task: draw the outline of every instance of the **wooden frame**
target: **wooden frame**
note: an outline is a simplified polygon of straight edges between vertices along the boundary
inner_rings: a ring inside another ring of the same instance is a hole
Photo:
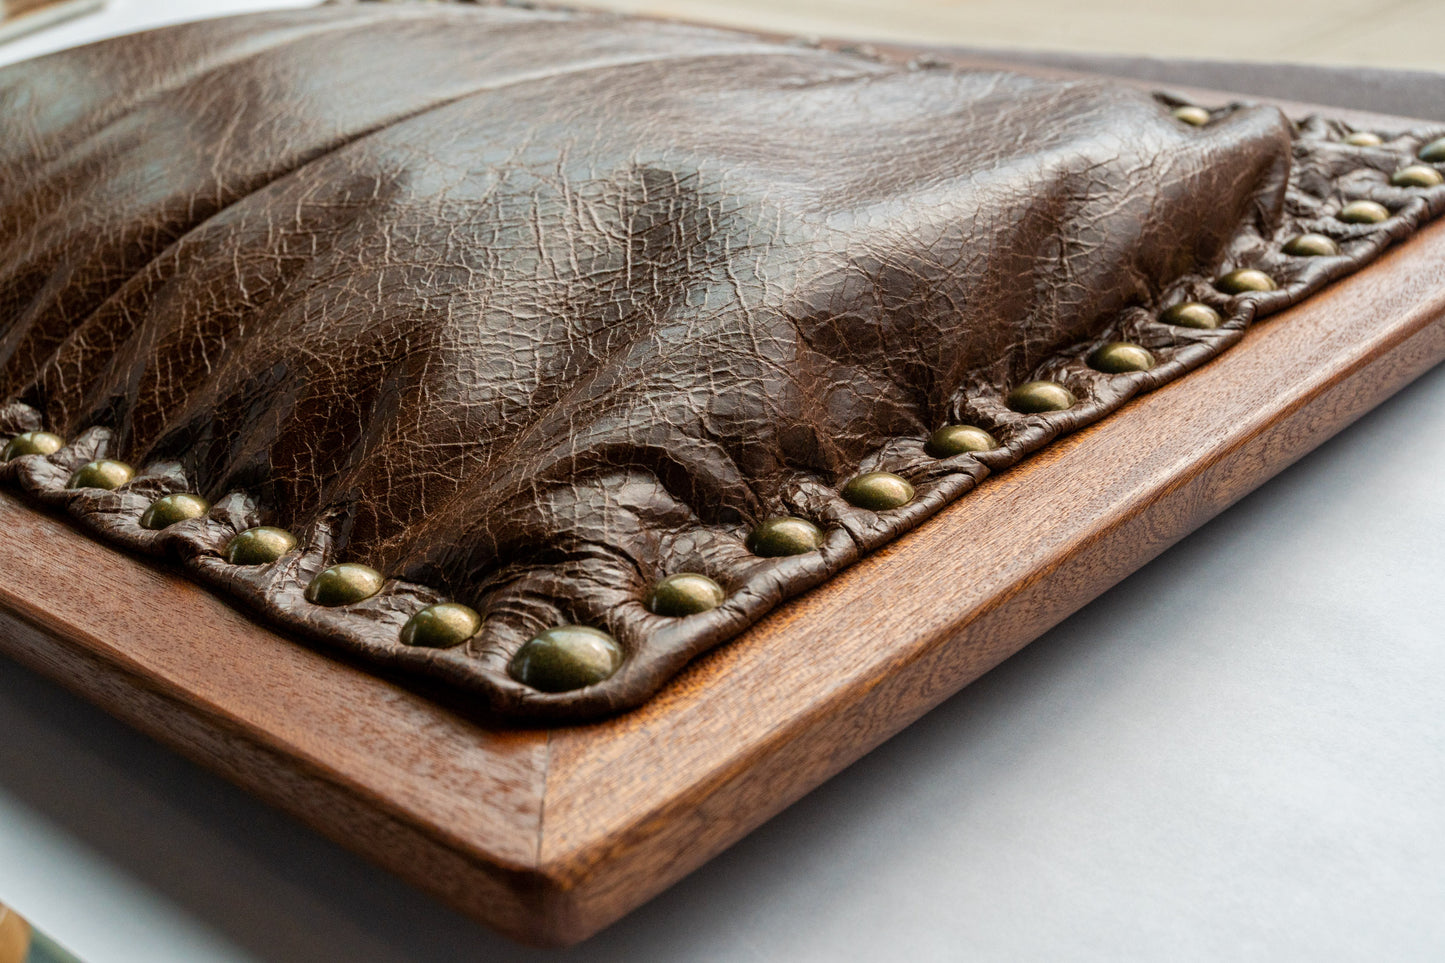
[[[88,13],[98,11],[104,4],[104,0],[0,0],[0,42],[4,42]]]
[[[565,944],[584,938],[661,891],[1058,622],[1445,357],[1445,222],[1428,228],[1356,276],[1259,325],[1221,358],[992,478],[928,523],[765,619],[745,635],[695,663],[646,707],[604,723],[546,731],[487,729],[389,682],[262,628],[203,589],[165,569],[103,546],[6,491],[0,500],[0,649],[493,927],[527,942]]]

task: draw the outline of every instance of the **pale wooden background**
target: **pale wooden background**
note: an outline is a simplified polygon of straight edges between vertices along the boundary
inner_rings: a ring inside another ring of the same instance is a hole
[[[579,4],[790,33],[949,44],[1217,59],[1284,61],[1445,70],[1445,0],[1111,0],[579,0]]]

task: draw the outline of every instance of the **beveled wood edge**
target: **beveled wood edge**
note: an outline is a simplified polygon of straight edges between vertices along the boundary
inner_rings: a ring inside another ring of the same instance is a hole
[[[547,882],[542,874],[439,839],[430,825],[393,813],[386,800],[341,775],[238,730],[222,716],[187,704],[183,697],[161,691],[144,676],[125,671],[85,648],[67,646],[54,635],[0,607],[0,652],[61,683],[67,689],[280,809],[295,816],[334,841],[361,854],[462,911],[523,942],[534,940],[535,921],[541,913]]]
[[[0,0],[0,42],[7,42],[26,35],[99,10],[104,6],[105,0],[17,0]]]
[[[536,869],[547,739],[543,731],[489,731],[443,710],[426,699],[267,630],[184,577],[91,540],[58,518],[20,502],[12,492],[0,491],[0,524],[8,534],[0,543],[0,649],[137,727],[469,913],[520,939],[531,939],[547,882]]]
[[[586,937],[679,879],[1132,571],[1445,356],[1445,228],[1435,224],[1358,275],[1259,325],[1220,359],[997,476],[920,528],[774,613],[747,634],[700,660],[646,707],[610,722],[547,732],[488,731],[394,685],[263,629],[179,575],[118,553],[0,491],[0,520],[12,535],[0,544],[0,649],[481,920],[524,942],[569,943]],[[1020,551],[1005,555],[977,578],[933,585],[929,579],[998,553],[1000,518]],[[1074,509],[1072,517],[1035,511],[1041,490]],[[898,586],[909,597],[879,606],[879,586]],[[419,726],[429,730],[424,740],[396,737]]]

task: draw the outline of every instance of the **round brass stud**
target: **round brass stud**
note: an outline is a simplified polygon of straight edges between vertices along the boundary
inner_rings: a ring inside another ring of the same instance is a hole
[[[1390,210],[1383,205],[1369,200],[1357,200],[1345,205],[1336,216],[1341,221],[1354,224],[1378,224],[1390,218]]]
[[[1420,159],[1432,163],[1445,163],[1445,136],[1424,145],[1420,150],[1418,155]]]
[[[437,603],[424,608],[412,616],[402,628],[399,639],[401,643],[408,646],[432,648],[450,648],[464,643],[478,632],[481,626],[481,616],[470,607],[456,603]]]
[[[925,447],[927,453],[936,458],[944,458],[969,453],[988,451],[999,447],[997,440],[990,434],[982,429],[969,425],[947,425],[932,433]]]
[[[562,625],[545,630],[522,646],[509,663],[508,670],[512,678],[542,692],[560,692],[578,689],[601,682],[612,676],[623,663],[623,651],[616,641],[607,633],[588,627],[576,625]]]
[[[745,544],[749,551],[756,555],[764,557],[777,557],[797,555],[817,550],[823,544],[824,534],[820,528],[808,520],[795,517],[774,517],[763,520],[748,536]]]
[[[1269,292],[1278,289],[1275,281],[1268,275],[1256,269],[1244,268],[1230,271],[1215,281],[1215,287],[1228,294],[1234,295]]]
[[[1161,312],[1159,320],[1173,326],[1200,329],[1216,329],[1222,322],[1222,316],[1213,308],[1200,302],[1185,302],[1173,305]]]
[[[64,440],[58,435],[42,431],[32,431],[23,433],[11,439],[0,453],[0,461],[6,461],[26,455],[49,455],[59,450],[64,444]]]
[[[1362,147],[1377,147],[1383,144],[1382,138],[1376,133],[1365,131],[1357,131],[1347,136],[1343,139],[1343,143],[1353,146]]]
[[[206,500],[198,495],[187,493],[176,493],[159,498],[149,506],[141,517],[140,523],[143,528],[150,530],[160,530],[176,523],[201,517],[209,510],[210,506]]]
[[[1112,342],[1099,347],[1089,355],[1088,364],[1094,369],[1105,373],[1116,374],[1149,370],[1155,366],[1155,360],[1152,354],[1142,346],[1127,342]]]
[[[907,480],[893,473],[879,471],[861,474],[850,479],[841,490],[843,497],[853,506],[875,512],[887,511],[901,507],[912,501],[915,495],[915,489]]]
[[[1063,385],[1050,381],[1030,381],[1015,387],[1009,394],[1006,400],[1008,407],[1017,412],[1027,414],[1035,414],[1062,411],[1071,408],[1077,401],[1076,397]]]
[[[305,591],[305,599],[314,604],[331,607],[346,605],[361,601],[374,595],[383,587],[383,576],[375,569],[356,563],[342,563],[328,567],[311,580]]]
[[[84,464],[71,475],[66,487],[70,489],[96,488],[108,490],[114,490],[128,483],[134,476],[134,470],[125,463],[108,459],[101,459]]]
[[[232,564],[246,566],[273,563],[296,547],[297,540],[291,533],[283,529],[269,526],[259,526],[242,531],[230,540],[225,551],[227,561]]]
[[[683,617],[709,611],[721,605],[726,597],[725,590],[713,579],[698,573],[682,572],[665,577],[654,586],[646,602],[647,608],[655,614],[668,617]]]
[[[1316,233],[1305,233],[1292,238],[1283,245],[1282,250],[1288,255],[1305,257],[1334,256],[1340,254],[1340,249],[1334,240],[1324,235]]]
[[[1202,107],[1194,105],[1183,105],[1173,109],[1171,113],[1174,118],[1192,126],[1202,126],[1210,122],[1211,116],[1209,111]]]
[[[1425,188],[1438,186],[1445,182],[1445,176],[1433,168],[1423,165],[1409,165],[1398,170],[1391,176],[1390,181],[1393,186],[1408,188]]]

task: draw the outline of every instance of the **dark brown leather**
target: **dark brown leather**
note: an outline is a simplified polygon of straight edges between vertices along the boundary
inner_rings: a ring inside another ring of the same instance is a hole
[[[59,454],[6,462],[0,475],[120,545],[175,556],[191,574],[281,625],[401,673],[441,681],[508,719],[568,722],[638,704],[689,660],[938,510],[982,478],[1233,345],[1247,325],[1350,272],[1445,208],[1445,189],[1395,189],[1386,178],[1442,129],[1384,130],[1384,148],[1346,147],[1343,124],[1313,117],[1296,126],[1271,106],[1233,106],[1199,129],[1172,119],[1167,101],[1105,81],[1065,82],[868,57],[722,31],[593,14],[468,5],[362,5],[254,15],[122,38],[0,70],[0,358],[0,436],[43,426],[72,440]],[[540,629],[572,621],[612,631],[628,655],[614,678],[576,693],[539,694],[507,676],[507,659]],[[471,604],[486,617],[481,634],[457,650],[407,649],[397,635],[410,613],[441,597]],[[642,601],[660,576],[704,571],[729,590],[722,608],[678,621],[649,614]],[[333,560],[366,562],[390,578],[380,596],[336,610],[306,604],[305,583]],[[785,559],[757,559],[742,544],[752,523],[778,513],[808,517],[828,530],[822,551]],[[218,552],[235,530],[263,522],[296,530],[303,549],[266,569],[229,567]],[[880,468],[909,477],[919,498],[886,517],[850,507],[836,492],[852,474]],[[1064,414],[1017,416],[1001,402],[1010,385],[1041,376],[1066,381],[1082,402]],[[928,433],[950,421],[984,425],[1005,444],[996,452],[935,461],[922,450]],[[149,533],[137,519],[159,493],[196,490],[216,502],[210,517]],[[1080,360],[1098,343],[1123,338],[1149,346],[1162,363],[1149,373],[1102,376]],[[70,469],[102,453],[136,464],[139,478],[117,493],[63,489]],[[1158,309],[1186,298],[1207,301],[1227,316],[1224,328],[1203,332],[1158,324]],[[1209,281],[1236,266],[1261,267],[1283,285],[1272,295],[1227,299]],[[1357,196],[1385,202],[1397,215],[1380,226],[1347,226],[1330,215]],[[1336,237],[1341,258],[1289,258],[1280,244],[1305,229]]]

